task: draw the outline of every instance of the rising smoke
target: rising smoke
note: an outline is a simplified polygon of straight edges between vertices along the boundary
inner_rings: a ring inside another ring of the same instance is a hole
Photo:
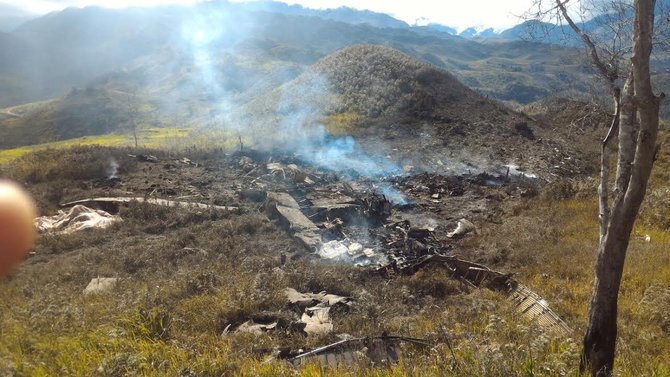
[[[210,122],[214,127],[222,128],[229,134],[241,137],[246,145],[250,145],[257,149],[274,150],[293,154],[310,164],[350,177],[377,178],[398,175],[403,172],[397,164],[384,157],[366,153],[351,136],[336,137],[330,134],[322,122],[326,115],[326,109],[336,107],[339,99],[332,89],[328,78],[315,72],[308,72],[290,85],[283,85],[268,94],[259,90],[256,97],[247,102],[241,101],[236,95],[234,88],[227,87],[224,78],[230,76],[226,70],[238,68],[221,59],[223,55],[238,56],[238,51],[248,42],[245,38],[248,32],[258,26],[251,13],[238,14],[227,8],[203,11],[196,12],[183,23],[182,30],[182,41],[191,55],[201,81],[215,104],[216,114]],[[396,190],[389,186],[381,186],[378,190],[397,203],[406,203],[405,198]]]
[[[117,178],[118,171],[119,165],[117,161],[113,158],[110,158],[108,166],[106,172],[108,179],[113,179]]]

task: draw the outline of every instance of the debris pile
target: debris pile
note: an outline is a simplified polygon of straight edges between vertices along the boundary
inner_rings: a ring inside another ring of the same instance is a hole
[[[177,185],[178,180],[157,174],[158,181],[148,181],[141,189],[149,193],[148,197],[104,197],[85,199],[63,204],[67,206],[86,204],[106,208],[133,201],[184,208],[244,211],[250,207],[262,210],[281,225],[305,248],[294,257],[309,257],[325,262],[348,263],[364,268],[370,273],[392,278],[398,275],[409,275],[429,266],[436,266],[467,286],[490,289],[503,293],[525,317],[551,330],[566,334],[570,329],[547,306],[545,301],[507,274],[492,270],[484,265],[455,257],[466,239],[478,236],[477,226],[494,220],[504,201],[526,196],[533,192],[537,183],[527,175],[510,173],[501,175],[481,174],[445,175],[424,173],[375,179],[337,174],[308,166],[291,157],[270,155],[250,151],[232,156],[228,174],[235,177],[228,188],[230,196],[243,201],[239,206],[226,206],[178,200],[187,189],[206,199],[199,188],[214,182],[226,182],[223,178]],[[309,334],[327,334],[335,332],[333,318],[348,312],[352,304],[351,298],[325,293],[304,293],[286,288],[287,308],[279,312],[261,312],[227,325],[223,334],[233,331],[258,335],[268,332],[279,332]],[[400,344],[415,341],[404,338],[383,337],[349,339],[318,349],[282,356],[297,365],[306,360],[317,359],[324,365],[349,364],[362,358],[376,364],[397,361]],[[171,169],[188,168],[190,172],[206,171],[210,177],[212,170],[183,157]],[[150,156],[137,156],[149,175],[158,161]],[[150,196],[167,192],[170,199]]]
[[[305,323],[304,332],[308,334],[321,334],[330,333],[334,328],[330,317],[335,313],[344,313],[348,312],[351,304],[351,298],[344,297],[323,292],[317,294],[309,293],[301,293],[290,287],[285,290],[289,305],[297,312],[301,313],[300,322]]]
[[[288,315],[284,313],[260,313],[255,315],[250,319],[238,325],[233,331],[260,335],[268,331],[300,332],[306,335],[318,335],[327,334],[333,331],[332,317],[349,312],[352,302],[351,298],[322,292],[318,293],[302,293],[292,288],[286,288],[284,292],[287,299],[287,307],[293,315]],[[229,324],[224,331],[224,335],[230,331],[234,324]]]

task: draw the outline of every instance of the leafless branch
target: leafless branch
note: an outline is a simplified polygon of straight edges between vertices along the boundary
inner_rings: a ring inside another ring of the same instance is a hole
[[[589,36],[580,29],[578,25],[574,22],[569,14],[565,5],[568,1],[556,0],[557,8],[559,9],[562,16],[572,29],[582,40],[588,49],[592,60],[599,72],[606,80],[606,82],[611,92],[614,93],[616,88],[615,82],[618,78],[618,72],[610,65],[604,63],[601,59],[596,46]]]

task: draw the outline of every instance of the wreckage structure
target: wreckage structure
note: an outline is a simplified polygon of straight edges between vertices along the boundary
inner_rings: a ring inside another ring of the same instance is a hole
[[[544,331],[567,337],[573,332],[538,294],[515,279],[512,273],[503,273],[459,255],[460,243],[478,232],[477,223],[498,222],[505,199],[534,196],[541,182],[526,175],[471,173],[448,175],[423,173],[388,176],[362,177],[355,172],[334,172],[307,165],[292,156],[245,152],[229,156],[228,166],[238,178],[234,190],[248,206],[236,207],[152,197],[103,197],[83,199],[64,203],[64,207],[87,205],[113,211],[116,207],[135,201],[156,205],[190,209],[234,212],[256,210],[275,220],[293,236],[302,249],[282,258],[313,258],[315,262],[353,264],[373,275],[382,276],[390,280],[399,275],[411,275],[424,268],[438,268],[468,287],[495,290],[508,300],[519,315],[534,323]],[[350,364],[362,357],[375,362],[396,361],[403,344],[426,347],[430,345],[422,340],[402,337],[383,336],[375,338],[352,338],[319,348],[300,352],[282,351],[274,355],[299,365],[310,360],[317,360],[323,365]],[[287,288],[286,295],[288,303],[300,317],[298,327],[306,333],[328,333],[334,329],[329,317],[339,311],[347,311],[352,299],[324,293],[303,293]],[[224,331],[263,332],[280,325],[281,319],[256,318]],[[140,160],[145,164],[161,163],[155,158]],[[161,188],[154,187],[151,195]]]

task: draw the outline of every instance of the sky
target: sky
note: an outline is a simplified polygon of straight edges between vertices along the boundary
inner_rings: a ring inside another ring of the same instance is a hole
[[[519,16],[529,9],[534,0],[296,0],[283,0],[290,4],[298,4],[311,8],[322,9],[346,6],[358,9],[366,9],[391,15],[410,24],[433,22],[454,27],[460,30],[473,26],[478,27],[485,26],[500,30],[516,25],[522,21]],[[69,6],[82,7],[90,5],[96,5],[113,8],[120,8],[130,6],[149,6],[163,4],[191,4],[199,0],[0,0],[0,4],[10,5],[34,13],[41,14],[64,9]],[[232,0],[236,1],[248,1],[246,0]]]

